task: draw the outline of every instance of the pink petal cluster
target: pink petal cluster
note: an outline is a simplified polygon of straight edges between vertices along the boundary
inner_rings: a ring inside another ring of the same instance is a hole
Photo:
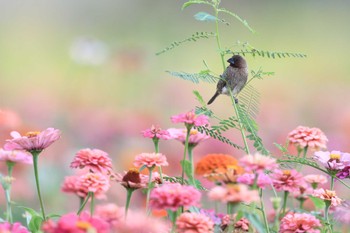
[[[4,149],[7,150],[24,150],[29,152],[34,151],[42,151],[60,138],[61,133],[59,130],[52,128],[47,128],[47,129],[41,132],[28,132],[25,136],[21,136],[19,132],[13,131],[11,133],[12,139],[10,139],[6,140],[6,144],[4,145]]]
[[[187,186],[176,183],[168,183],[156,188],[151,191],[150,200],[150,204],[151,208],[156,209],[169,209],[175,211],[180,207],[196,206],[201,198],[201,194],[198,190],[191,186]]]
[[[177,219],[176,222],[177,232],[180,233],[193,233],[197,232],[204,233],[212,233],[214,229],[214,224],[212,220],[208,217],[202,214],[185,212],[186,213],[182,213]]]
[[[219,186],[215,186],[214,188],[209,191],[208,196],[211,200],[218,201],[220,201],[224,203],[238,203],[242,202],[247,203],[255,202],[259,200],[259,195],[257,190],[249,190],[247,185],[242,184],[231,184],[233,185]]]
[[[108,223],[100,218],[95,216],[91,216],[86,212],[84,212],[79,216],[74,213],[70,213],[62,216],[61,217],[56,224],[51,221],[44,223],[43,229],[44,233],[84,233],[89,232],[108,233],[110,232],[110,228]]]
[[[148,183],[148,178],[141,174],[139,172],[137,169],[131,169],[127,172],[124,172],[124,174],[117,173],[113,175],[112,181],[113,180],[115,180],[127,189],[136,189],[143,188],[147,187]]]
[[[299,213],[289,212],[281,221],[280,226],[279,233],[291,233],[295,232],[302,233],[318,233],[321,231],[317,229],[314,228],[321,227],[321,224],[319,220],[314,216],[309,214],[303,213]]]
[[[79,176],[66,176],[61,186],[61,191],[67,193],[71,193],[79,195],[78,194],[80,189],[79,182]]]
[[[143,137],[155,139],[160,139],[167,140],[171,138],[171,137],[168,131],[167,130],[163,130],[159,127],[157,126],[153,126],[152,124],[152,127],[141,132],[143,136]]]
[[[168,162],[167,161],[166,156],[160,153],[142,153],[138,155],[137,155],[134,160],[134,166],[139,167],[145,166],[149,168],[153,167],[154,166],[168,166]]]
[[[108,177],[100,173],[88,173],[79,177],[78,184],[77,182],[78,189],[77,194],[81,197],[86,197],[88,193],[89,192],[93,192],[96,198],[104,198],[106,193],[110,187],[110,183]]]
[[[97,149],[91,149],[87,148],[85,149],[79,150],[76,154],[70,166],[72,168],[88,168],[90,171],[95,172],[107,173],[108,174],[111,172],[112,168],[112,162],[107,153],[101,150]]]
[[[235,229],[245,231],[243,232],[248,232],[249,230],[250,222],[245,218],[241,218],[240,220],[236,222],[234,226],[235,226]]]
[[[21,225],[22,224],[18,222],[11,224],[7,222],[2,222],[4,223],[0,223],[0,232],[3,233],[31,233],[28,230],[28,229]]]
[[[271,179],[267,174],[263,173],[258,173],[257,184],[258,187],[263,189],[270,186],[272,184],[272,180]],[[244,173],[237,178],[237,182],[240,183],[248,185],[253,185],[255,180],[255,174],[251,173]]]
[[[283,191],[294,192],[299,190],[299,187],[303,185],[305,181],[304,180],[302,174],[301,174],[295,170],[275,170],[275,171],[271,176],[271,177],[273,181],[273,185],[277,191]]]
[[[124,208],[119,207],[116,205],[112,203],[108,203],[110,204],[98,205],[97,204],[96,209],[95,216],[99,217],[110,224],[110,226],[114,226],[118,224],[122,221],[124,221]]]
[[[288,138],[289,142],[300,148],[304,148],[307,147],[314,150],[324,149],[326,148],[326,144],[328,141],[327,137],[325,135],[320,129],[316,128],[311,128],[303,126],[298,126],[298,127],[289,133]]]
[[[317,187],[320,184],[324,184],[328,182],[327,177],[323,175],[313,174],[308,175],[304,176],[304,180],[308,183],[310,183],[313,187]]]
[[[206,140],[210,138],[210,136],[208,136],[205,134],[201,133],[194,129],[191,129],[189,139],[189,145],[195,146],[201,142]],[[172,139],[175,139],[179,141],[184,144],[186,140],[187,130],[188,129],[182,128],[184,129],[173,128],[169,128],[168,131]]]
[[[313,195],[314,196],[326,201],[328,201],[330,202],[332,207],[334,207],[339,205],[343,202],[342,201],[339,197],[338,198],[335,191],[325,189],[322,188],[314,190]]]
[[[165,233],[170,232],[170,227],[166,223],[159,219],[150,217],[151,216],[147,216],[142,212],[140,212],[130,211],[126,220],[121,221],[117,224],[114,227],[112,232],[121,233]]]
[[[272,171],[278,167],[276,160],[276,159],[273,158],[268,156],[265,156],[259,153],[255,153],[254,155],[247,155],[241,158],[240,160],[240,164],[244,167],[246,171],[251,172],[259,172],[257,173],[263,172],[266,170]]]
[[[201,126],[209,124],[208,117],[204,115],[196,115],[194,111],[192,109],[192,111],[185,113],[184,113],[177,115],[171,117],[171,121],[174,123],[185,123],[185,125],[197,126]]]
[[[350,165],[350,155],[349,153],[345,153],[338,151],[330,151],[332,152],[326,151],[318,151],[314,153],[314,159],[315,159],[321,163],[326,169],[334,171],[339,171],[343,169],[347,166]]]
[[[0,161],[9,161],[15,163],[33,164],[33,159],[32,155],[24,151],[17,150],[7,151],[0,148]]]

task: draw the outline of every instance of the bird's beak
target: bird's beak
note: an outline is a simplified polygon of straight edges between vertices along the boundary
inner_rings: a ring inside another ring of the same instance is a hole
[[[227,63],[234,64],[234,61],[232,57],[226,61],[229,62]]]

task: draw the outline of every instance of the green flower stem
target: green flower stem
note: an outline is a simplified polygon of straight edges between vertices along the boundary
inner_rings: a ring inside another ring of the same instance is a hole
[[[6,207],[6,219],[9,223],[13,223],[12,207],[11,202],[11,188],[12,184],[10,181],[5,189]],[[12,177],[13,168],[15,164],[15,163],[11,161],[6,161],[8,172],[8,177]]]
[[[230,221],[228,227],[228,232],[233,232],[234,228],[235,221],[233,217],[234,204],[229,202],[227,204],[227,213],[230,217],[231,220],[232,217],[232,222]]]
[[[250,154],[250,152],[246,137],[244,130],[244,128],[240,118],[238,108],[239,108],[238,103],[237,105],[234,98],[233,97],[232,92],[228,87],[228,89],[230,93],[230,97],[233,104],[235,110],[235,114],[236,114],[239,126],[239,127],[243,141],[245,146],[245,150],[246,154]]]
[[[334,175],[331,175],[331,181],[330,186],[330,190],[334,190],[334,182],[335,178]]]
[[[329,233],[333,233],[333,228],[331,222],[330,224],[329,215],[329,209],[331,205],[331,201],[327,201],[329,200],[325,201],[325,219],[327,227],[328,227]]]
[[[38,196],[41,208],[42,215],[43,217],[44,222],[46,219],[45,211],[43,201],[41,196],[39,180],[38,167],[38,158],[41,151],[31,151],[31,153],[33,157],[34,172],[36,184]]]
[[[299,200],[299,208],[302,209],[303,209],[303,205],[305,201],[303,198]]]
[[[93,192],[91,195],[90,211],[90,216],[92,217],[94,213],[95,200],[95,196]]]
[[[186,134],[185,145],[184,152],[183,161],[187,160],[186,159],[187,152],[188,150],[189,142],[190,132],[193,125],[186,124],[187,133]],[[184,166],[182,166],[182,171],[181,180],[182,185],[184,184],[184,180],[185,172]]]
[[[283,205],[282,210],[282,216],[284,216],[286,212],[287,200],[289,193],[288,191],[284,191]]]
[[[215,21],[216,33],[216,39],[218,48],[220,52],[221,62],[222,60],[223,69],[225,70],[226,66],[225,68],[224,54],[222,52],[220,39],[219,28],[219,20],[217,20]],[[218,10],[220,1],[217,1],[215,5],[213,6],[215,13],[216,18],[218,19],[219,12]]]
[[[146,205],[146,209],[147,213],[150,213],[149,209],[149,205],[150,193],[152,186],[152,172],[154,168],[154,166],[150,168],[148,168],[149,172],[148,188],[147,189]]]
[[[308,148],[308,146],[306,146],[305,148],[304,146],[303,153],[303,158],[305,159],[307,154]]]
[[[169,211],[171,212],[167,212],[169,213],[169,217],[172,223],[172,226],[171,233],[176,233],[176,222],[178,211]]]
[[[81,212],[82,212],[89,199],[93,194],[92,192],[88,192],[87,196],[86,197],[82,203],[77,213],[77,215],[79,215],[80,217]]]
[[[125,216],[124,216],[126,220],[127,216],[129,207],[132,194],[135,189],[127,188],[127,198],[125,208]]]
[[[154,145],[155,149],[155,153],[159,153],[159,138],[154,137],[153,140]],[[161,166],[158,167],[159,171],[159,172],[161,183],[163,183],[163,179],[162,168]]]
[[[263,198],[263,192],[261,188],[260,187],[259,192],[260,201],[261,209],[262,213],[265,226],[266,230],[267,233],[270,233],[269,225],[268,222],[265,210]]]
[[[193,150],[194,146],[189,146],[188,149],[188,155],[191,166],[191,181],[193,182],[191,182],[194,186],[196,183],[195,184],[194,173],[194,163]]]

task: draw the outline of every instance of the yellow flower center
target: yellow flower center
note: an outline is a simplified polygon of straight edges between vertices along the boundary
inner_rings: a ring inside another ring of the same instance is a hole
[[[89,222],[83,221],[77,221],[76,224],[77,227],[81,229],[86,230],[90,229],[92,226]]]
[[[339,155],[341,154],[330,154],[330,159],[333,160],[339,160],[341,156]]]
[[[291,171],[289,170],[285,170],[284,169],[283,174],[289,176],[291,175]]]
[[[26,133],[26,136],[29,138],[36,137],[39,133],[40,135],[40,131],[30,131]]]
[[[191,130],[190,133],[190,135],[195,135],[199,132],[196,130]]]

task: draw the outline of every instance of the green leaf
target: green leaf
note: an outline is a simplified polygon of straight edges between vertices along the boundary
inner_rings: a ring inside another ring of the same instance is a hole
[[[194,90],[193,92],[197,99],[201,105],[205,105],[206,104],[203,98],[197,90]]]
[[[172,75],[173,76],[178,77],[185,80],[190,81],[197,84],[201,81],[204,82],[212,83],[216,83],[218,79],[218,78],[207,73],[195,73],[193,74],[184,72],[166,71],[168,73]]]
[[[273,144],[283,153],[288,153],[288,151],[283,145],[276,143]]]
[[[224,51],[224,54],[234,54],[241,55],[245,56],[249,54],[253,56],[254,57],[258,56],[266,58],[270,58],[270,59],[291,57],[298,58],[306,58],[307,56],[307,55],[300,53],[281,52],[276,52],[263,50],[259,50],[252,48],[254,49],[247,49],[239,51],[235,51],[229,50],[230,49]]]
[[[194,15],[194,17],[196,20],[203,21],[204,21],[214,22],[219,19],[214,16],[208,13],[204,12],[198,12],[198,13]]]
[[[181,9],[183,10],[188,7],[194,4],[203,4],[212,5],[209,3],[204,1],[198,0],[191,0],[187,2],[186,2],[183,4]]]
[[[223,8],[217,10],[220,12],[222,12],[230,15],[234,17],[235,18],[244,25],[247,29],[253,33],[255,33],[255,30],[251,27],[250,26],[247,21],[241,18],[241,17],[234,13],[230,11]]]
[[[143,171],[146,167],[147,168],[146,164],[145,166],[144,164],[141,168],[140,166],[139,172]]]
[[[324,200],[321,199],[316,197],[310,196],[309,197],[311,201],[312,201],[315,206],[316,210],[323,210],[325,208],[325,204]]]
[[[40,232],[41,226],[43,221],[42,217],[38,216],[33,216],[31,219],[30,223],[29,223],[28,227],[31,232],[36,232],[34,233]]]
[[[253,226],[254,226],[257,231],[257,232],[262,233],[266,233],[267,231],[264,226],[261,222],[256,214],[248,213],[244,213],[245,219],[246,217]]]

